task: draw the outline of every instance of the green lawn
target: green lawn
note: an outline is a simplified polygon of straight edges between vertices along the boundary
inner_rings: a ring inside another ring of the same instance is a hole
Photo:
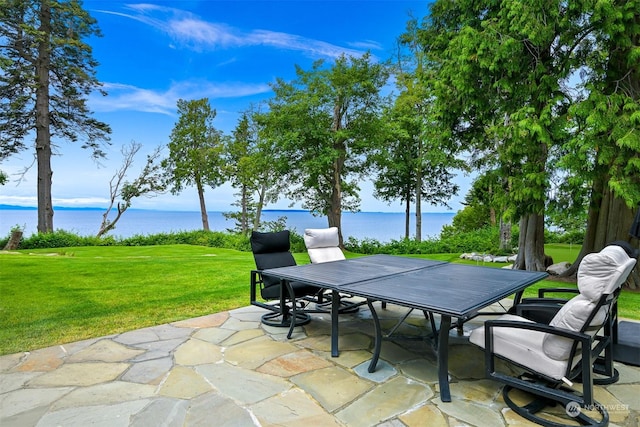
[[[7,354],[116,333],[208,314],[249,305],[249,273],[254,267],[252,254],[233,250],[187,245],[132,247],[90,247],[20,251],[20,253],[0,254],[0,354]],[[620,316],[640,320],[640,293],[623,293],[620,299]],[[438,254],[423,257],[456,262],[460,262],[458,255]],[[540,286],[555,286],[546,281],[535,285],[528,291],[532,296]],[[299,264],[308,263],[308,256],[304,253],[294,255]],[[568,248],[557,247],[557,255],[569,256]]]

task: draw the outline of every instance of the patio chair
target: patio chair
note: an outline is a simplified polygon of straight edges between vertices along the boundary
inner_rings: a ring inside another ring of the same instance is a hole
[[[318,301],[317,296],[319,291],[317,287],[297,282],[287,282],[285,287],[279,279],[262,274],[263,270],[273,268],[292,266],[297,265],[290,251],[290,234],[288,230],[278,232],[261,232],[253,231],[250,240],[256,266],[256,270],[251,271],[250,303],[271,311],[261,317],[262,323],[276,327],[289,327],[287,338],[291,337],[294,327],[306,324],[311,320],[309,313],[322,312],[326,311],[309,309],[309,303]],[[258,288],[263,300],[272,302],[257,301],[257,292]]]
[[[339,246],[338,227],[330,227],[328,228],[318,229],[306,228],[304,234],[304,240],[311,263],[321,263],[337,261],[346,259],[344,254]],[[353,301],[343,300],[341,295],[339,313],[353,313],[358,311],[360,305],[366,304],[366,300],[358,303]],[[324,289],[320,292],[319,306],[325,309],[329,310],[331,305],[331,293],[326,294]]]
[[[542,288],[538,290],[538,297],[523,299],[511,308],[509,312],[539,323],[549,324],[568,299],[557,297],[551,297],[547,295],[572,294],[580,294],[577,288],[555,287],[553,288]],[[602,385],[615,383],[619,376],[613,365],[613,361],[621,358],[615,355],[620,352],[618,325],[618,310],[617,303],[613,305],[609,322],[605,324],[602,333],[612,337],[610,344],[594,362],[594,372],[600,375],[594,379],[594,384]],[[623,249],[630,258],[637,259],[639,254],[637,249],[625,241],[614,241],[608,246],[618,246]],[[636,354],[635,359],[638,359],[636,347],[630,353]],[[628,362],[634,357],[628,358],[621,361]]]
[[[321,229],[305,228],[304,239],[311,263],[331,262],[346,259],[339,245],[338,227],[330,227]],[[359,302],[347,301],[341,299],[339,313],[353,313],[358,311],[360,305],[366,304],[366,301]],[[412,307],[406,313],[385,336],[388,337],[394,333],[413,311]],[[435,325],[431,316],[427,312],[423,312],[427,320],[431,319],[432,328],[435,332]],[[386,302],[382,300],[381,304],[383,309],[386,308]],[[330,297],[326,296],[330,300],[322,305],[327,305],[331,303]]]
[[[611,344],[611,335],[598,333],[609,324],[621,287],[636,263],[620,246],[608,246],[599,252],[586,255],[581,262],[578,273],[578,284],[579,294],[563,305],[549,324],[536,322],[514,314],[505,314],[495,320],[487,320],[483,327],[475,329],[470,336],[470,342],[484,349],[486,376],[504,384],[503,397],[508,406],[518,414],[531,421],[544,426],[575,425],[575,421],[582,425],[607,426],[609,418],[605,407],[594,400],[592,362]],[[561,404],[564,411],[553,412],[556,418],[566,414],[568,423],[563,424],[539,414],[544,408],[554,404]],[[525,372],[518,377],[496,370],[496,358],[503,359]],[[513,399],[510,394],[514,389],[523,391],[532,396],[532,400],[524,404],[524,398]],[[575,390],[572,381],[579,377],[582,382],[582,392]]]

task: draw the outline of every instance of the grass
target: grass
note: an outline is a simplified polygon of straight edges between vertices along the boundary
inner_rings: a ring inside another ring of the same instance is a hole
[[[0,273],[0,353],[4,354],[105,335],[217,312],[249,304],[248,290],[249,272],[254,265],[251,253],[197,246],[170,245],[146,247],[86,247],[56,250],[33,250],[21,255],[0,255],[1,268]]]
[[[0,354],[8,354],[117,333],[218,312],[249,305],[249,271],[255,267],[251,252],[187,245],[149,246],[77,247],[72,248],[32,250],[0,255]],[[620,316],[640,320],[640,293],[623,292],[619,304]],[[549,251],[555,251],[554,259],[572,259],[569,246],[559,245]],[[456,254],[435,254],[422,257],[462,263]],[[568,284],[544,281],[532,286],[526,294],[534,296],[538,288]],[[296,253],[295,258],[299,264],[309,263],[306,253]],[[346,254],[350,257],[360,255]]]

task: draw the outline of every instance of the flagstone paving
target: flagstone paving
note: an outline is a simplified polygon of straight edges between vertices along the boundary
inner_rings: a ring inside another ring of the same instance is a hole
[[[501,395],[501,385],[484,377],[482,352],[467,341],[468,330],[481,325],[482,318],[467,323],[461,336],[454,329],[450,336],[450,377],[452,402],[441,402],[439,393],[435,354],[428,336],[431,328],[421,312],[413,313],[382,346],[381,358],[374,374],[367,371],[373,345],[371,313],[363,306],[358,313],[340,316],[340,357],[330,356],[330,317],[326,314],[314,315],[312,322],[295,330],[291,339],[286,338],[287,329],[270,327],[259,323],[264,310],[257,307],[245,308],[109,336],[0,357],[0,427],[95,426],[115,427],[196,426],[377,426],[381,427],[448,426],[527,426],[531,424],[506,407]],[[640,425],[640,368],[617,364],[621,380],[609,386],[596,386],[596,399],[608,409],[612,426],[631,427]],[[390,330],[407,309],[391,306],[379,312],[383,323]]]

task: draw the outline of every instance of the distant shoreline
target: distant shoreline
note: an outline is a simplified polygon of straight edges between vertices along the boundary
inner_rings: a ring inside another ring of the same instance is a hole
[[[76,207],[54,206],[54,210],[96,211],[104,211],[106,208],[94,207]],[[10,205],[6,204],[0,204],[0,210],[37,210],[37,207],[31,206]],[[176,210],[152,209],[130,208],[129,211],[165,212],[200,212],[195,210]],[[296,212],[311,213],[310,211],[301,209],[264,209],[263,212]],[[354,213],[396,214],[405,214],[401,211],[389,212],[385,211],[363,211]],[[448,212],[422,212],[436,215],[440,214],[449,215],[457,213],[449,210]],[[207,211],[210,212],[229,212],[227,211]],[[344,212],[348,214],[353,212]],[[415,211],[410,213],[414,215]],[[111,210],[116,210],[116,207]]]

